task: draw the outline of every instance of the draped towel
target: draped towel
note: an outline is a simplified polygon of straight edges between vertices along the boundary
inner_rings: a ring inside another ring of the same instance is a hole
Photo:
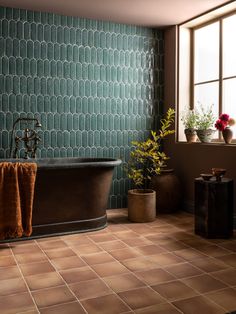
[[[32,213],[34,193],[34,189],[36,177],[37,167],[37,163],[22,163],[0,162],[0,239],[21,237],[23,235],[30,236],[32,232]]]

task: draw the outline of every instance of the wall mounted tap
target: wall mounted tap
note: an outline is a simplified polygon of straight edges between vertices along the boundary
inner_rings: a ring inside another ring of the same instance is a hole
[[[15,136],[15,139],[14,137],[15,131],[16,124],[21,121],[25,121],[28,122],[32,121],[36,121],[35,126],[36,128],[40,128],[42,126],[38,119],[36,118],[18,118],[14,123],[13,125],[11,138],[10,149],[9,158],[13,157],[14,158],[18,158],[19,156],[19,146],[20,142],[24,143],[25,152],[24,150],[24,158],[26,159],[31,158],[35,158],[36,156],[36,151],[38,147],[39,141],[41,141],[40,137],[34,129],[29,129],[28,127],[24,129],[23,136]],[[15,142],[15,147],[13,151],[13,139],[13,137]],[[12,149],[13,153],[12,155]]]

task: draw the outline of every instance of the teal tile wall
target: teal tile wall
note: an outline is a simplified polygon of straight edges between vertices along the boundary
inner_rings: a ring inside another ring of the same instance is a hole
[[[105,157],[117,157],[122,159],[124,163],[128,160],[131,147],[131,141],[145,138],[151,129],[156,127],[158,123],[163,101],[163,32],[159,30],[72,17],[40,12],[36,12],[0,7],[0,14],[0,158],[6,158],[9,153],[10,138],[13,122],[19,117],[38,117],[42,124],[40,149],[38,151],[38,157],[64,157],[68,156]],[[115,171],[109,205],[113,208],[126,206],[126,195],[130,184],[122,167],[118,167]],[[24,125],[18,125],[19,129],[23,129]]]

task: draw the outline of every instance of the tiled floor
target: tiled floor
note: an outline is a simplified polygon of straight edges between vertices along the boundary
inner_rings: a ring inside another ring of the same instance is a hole
[[[158,216],[154,222],[143,224],[128,223],[126,210],[114,210],[109,212],[109,226],[102,231],[10,243],[0,245],[0,313],[29,314],[39,313],[46,314],[71,314],[92,313],[111,314],[115,313],[176,314],[180,313],[191,314],[222,314],[236,310],[236,237],[228,240],[220,239],[209,241],[193,234],[193,216],[183,212],[175,214]]]

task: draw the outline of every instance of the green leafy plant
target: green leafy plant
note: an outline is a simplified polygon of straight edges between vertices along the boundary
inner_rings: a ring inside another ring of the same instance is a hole
[[[198,118],[198,114],[195,109],[192,109],[188,108],[184,110],[181,116],[181,120],[186,130],[187,129],[196,129]]]
[[[136,148],[130,153],[130,158],[127,169],[129,178],[132,179],[135,185],[142,188],[147,188],[148,184],[151,179],[153,175],[157,175],[160,174],[161,168],[165,165],[165,161],[170,158],[163,152],[161,150],[161,143],[164,138],[169,135],[174,133],[176,131],[170,128],[174,121],[174,117],[175,111],[169,107],[165,118],[161,119],[161,129],[157,132],[151,131],[151,138],[149,138],[145,141],[141,142],[133,141],[132,144]]]
[[[212,109],[213,105],[207,108],[204,108],[201,104],[199,114],[198,112],[197,117],[196,128],[199,130],[206,130],[214,127],[215,122],[216,118],[214,114]]]

